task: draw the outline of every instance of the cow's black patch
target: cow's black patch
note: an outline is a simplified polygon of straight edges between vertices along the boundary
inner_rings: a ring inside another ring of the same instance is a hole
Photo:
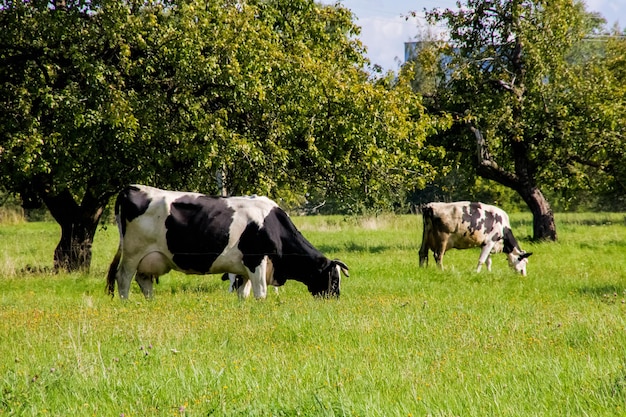
[[[132,221],[146,212],[150,204],[151,200],[147,193],[135,186],[128,186],[122,191],[118,195],[115,206],[115,214],[121,216],[121,231],[123,237],[126,231],[126,222]]]
[[[254,271],[256,267],[260,264],[264,256],[269,256],[272,260],[278,252],[280,244],[280,240],[272,240],[267,227],[260,227],[256,222],[249,222],[241,236],[238,247],[243,254],[243,263],[249,270]]]
[[[504,242],[503,252],[507,254],[511,253],[516,247],[519,250],[521,250],[512,232],[512,230],[508,227],[504,227],[503,230],[503,244]]]
[[[173,261],[183,270],[201,273],[207,273],[216,259],[227,246],[229,237],[229,228],[233,218],[234,210],[230,208],[222,198],[205,196],[184,196],[174,201],[170,208],[170,214],[165,221],[167,246],[173,254]]]
[[[337,264],[333,261],[329,261],[320,274],[319,279],[309,281],[307,285],[309,291],[313,296],[326,297],[340,297],[340,278],[339,273],[337,270]]]
[[[484,221],[482,225],[484,233],[488,234],[492,232],[494,230],[494,226],[497,222],[496,216],[494,216],[493,212],[489,211],[485,211],[484,214]]]
[[[434,230],[446,230],[446,226],[442,219],[436,215],[431,207],[427,207],[428,211],[424,211],[424,216],[425,222],[429,222]]]
[[[480,210],[483,206],[479,203],[471,203],[463,208],[462,222],[468,223],[468,229],[472,235],[475,231],[481,231],[486,234],[490,233],[494,230],[496,225],[501,224],[503,220],[501,216],[492,212],[491,210],[483,210],[482,215]]]
[[[467,206],[463,207],[462,222],[468,223],[468,230],[473,234],[476,230],[480,230],[482,217],[479,210],[481,206],[479,203],[471,203]]]
[[[264,220],[264,224],[258,235],[261,239],[258,243],[245,241],[245,247],[249,250],[256,245],[270,245],[273,253],[269,254],[274,266],[274,280],[277,285],[283,285],[287,279],[293,279],[306,284],[310,292],[314,295],[329,291],[329,277],[327,269],[331,262],[305,238],[297,229],[287,214],[282,209],[275,207]],[[251,229],[250,236],[255,236]],[[241,249],[244,240],[242,235]]]

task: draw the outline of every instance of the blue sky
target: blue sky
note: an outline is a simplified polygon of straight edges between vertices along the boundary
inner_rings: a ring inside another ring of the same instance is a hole
[[[373,63],[381,65],[385,70],[397,70],[404,59],[404,42],[414,39],[419,33],[427,31],[427,26],[422,19],[412,19],[406,20],[404,16],[408,15],[410,11],[415,11],[423,17],[423,9],[442,8],[456,8],[456,0],[387,0],[383,1],[377,0],[319,0],[325,4],[332,4],[339,2],[352,11],[356,16],[356,22],[362,29],[360,38],[367,48],[368,56]],[[626,27],[626,0],[587,0],[585,2],[588,11],[596,11],[606,18],[609,25],[617,22],[621,28]]]

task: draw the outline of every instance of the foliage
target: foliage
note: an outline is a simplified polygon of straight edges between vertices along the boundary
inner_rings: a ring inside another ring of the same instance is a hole
[[[0,98],[4,110],[0,115],[0,177],[5,187],[33,206],[43,201],[62,226],[62,239],[56,253],[78,253],[88,265],[88,252],[97,222],[112,195],[125,183],[138,182],[170,188],[220,193],[215,176],[220,173],[230,194],[264,193],[292,205],[308,194],[340,202],[347,211],[386,207],[403,197],[403,189],[421,184],[433,174],[421,150],[426,134],[437,127],[402,78],[396,82],[369,80],[363,50],[350,12],[339,5],[323,7],[312,0],[265,0],[200,2],[190,1],[55,0],[30,2],[0,2]]]
[[[602,60],[605,64],[602,71],[598,71],[594,80],[598,83],[610,83],[610,91],[599,90],[597,94],[601,95],[612,104],[596,110],[600,112],[608,113],[593,116],[599,120],[595,139],[591,143],[597,163],[594,167],[601,170],[604,175],[600,176],[592,183],[600,196],[599,205],[608,209],[621,210],[626,206],[626,202],[624,198],[626,187],[626,174],[624,161],[626,160],[626,138],[623,133],[626,129],[626,119],[624,115],[626,111],[626,38],[623,34],[619,37],[614,31],[610,36],[601,38],[606,42],[603,51]]]
[[[217,192],[214,173],[225,169],[228,186],[233,193],[260,193],[274,195],[302,195],[309,188],[328,190],[331,196],[354,190],[356,200],[383,186],[382,176],[409,169],[428,172],[416,155],[430,123],[417,99],[399,84],[392,87],[371,83],[361,68],[365,64],[362,47],[352,36],[359,33],[348,11],[340,7],[324,7],[309,1],[251,1],[237,5],[229,2],[136,3],[105,0],[97,2],[70,2],[61,7],[44,2],[4,4],[0,15],[9,30],[3,34],[3,95],[7,110],[1,119],[3,172],[13,190],[20,191],[37,180],[53,191],[69,189],[79,196],[86,183],[104,193],[121,184],[138,181],[165,186]]]
[[[530,215],[511,215],[513,229],[523,248],[534,252],[526,279],[512,273],[503,254],[494,256],[493,272],[474,273],[479,249],[450,251],[446,256],[447,269],[419,268],[417,253],[422,234],[419,216],[380,216],[376,218],[310,216],[294,218],[302,233],[329,256],[346,260],[352,276],[343,280],[340,300],[314,300],[303,285],[293,281],[264,301],[240,301],[217,276],[187,276],[171,273],[161,278],[153,302],[144,301],[134,283],[130,303],[104,296],[103,279],[118,242],[113,226],[95,236],[92,274],[75,274],[20,271],[28,262],[38,267],[54,245],[59,227],[52,223],[30,223],[0,228],[0,335],[0,414],[7,415],[127,416],[286,415],[450,416],[623,415],[626,389],[624,316],[626,225],[623,214],[556,215],[562,237],[557,244],[530,244],[524,237],[532,231]]]

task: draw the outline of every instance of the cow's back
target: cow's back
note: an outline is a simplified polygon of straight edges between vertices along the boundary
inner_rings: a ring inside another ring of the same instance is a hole
[[[446,250],[454,248],[461,249],[482,246],[495,236],[502,237],[502,228],[509,225],[508,215],[502,210],[494,206],[466,201],[450,203],[431,203],[427,205],[432,212],[432,226],[437,236],[446,241]],[[501,250],[501,242],[497,241],[495,251]]]

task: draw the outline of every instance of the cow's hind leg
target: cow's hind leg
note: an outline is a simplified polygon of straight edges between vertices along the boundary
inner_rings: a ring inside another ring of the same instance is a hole
[[[445,242],[442,243],[444,243],[433,249],[433,256],[437,264],[441,270],[444,270],[443,262],[443,258],[446,250]]]
[[[428,255],[429,249],[427,245],[423,242],[419,252],[419,267],[428,266]]]
[[[251,282],[247,277],[243,276],[241,276],[241,282],[237,290],[238,295],[240,299],[246,298],[249,296],[251,288],[252,288]]]
[[[133,277],[137,271],[137,262],[130,262],[123,259],[118,270],[117,269],[116,277],[118,288],[119,294],[121,299],[128,299],[130,287],[131,282]]]

